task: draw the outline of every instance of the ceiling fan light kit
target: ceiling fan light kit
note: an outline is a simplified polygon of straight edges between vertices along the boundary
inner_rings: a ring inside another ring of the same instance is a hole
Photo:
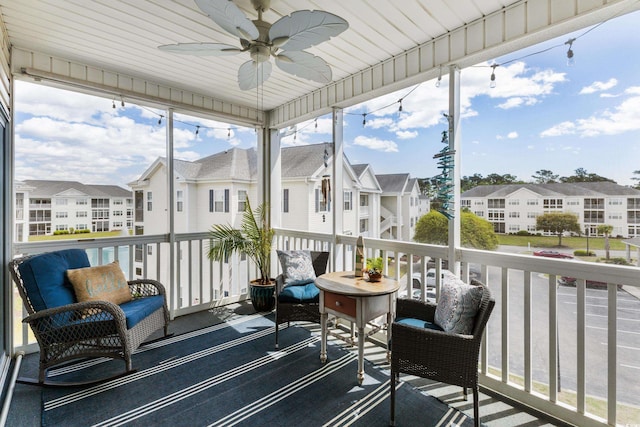
[[[230,0],[194,0],[198,7],[211,19],[223,29],[239,38],[241,48],[229,44],[204,42],[171,44],[158,46],[160,50],[174,53],[201,56],[219,56],[232,55],[248,52],[251,59],[240,66],[238,73],[239,89],[248,90],[261,86],[269,77],[272,69],[270,58],[274,57],[276,65],[283,71],[301,78],[325,84],[332,80],[331,68],[323,59],[304,50],[337,36],[348,28],[347,21],[329,12],[305,10],[296,11],[271,24],[262,20],[262,13],[270,8],[270,0],[250,0],[258,15],[258,19],[252,21]]]

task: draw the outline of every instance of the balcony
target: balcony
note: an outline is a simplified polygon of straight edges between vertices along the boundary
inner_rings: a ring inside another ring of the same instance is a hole
[[[640,319],[637,300],[631,294],[638,291],[637,268],[534,257],[529,255],[501,253],[460,248],[457,252],[462,277],[468,277],[470,271],[480,272],[481,278],[492,290],[497,303],[481,350],[480,379],[482,389],[487,395],[481,401],[481,416],[487,425],[513,425],[514,421],[505,414],[518,413],[525,407],[532,413],[546,414],[560,422],[584,426],[598,426],[630,423],[638,419],[638,387],[632,380],[637,364],[633,349],[638,347],[636,334],[632,329]],[[206,258],[207,233],[178,234],[171,242],[168,235],[126,237],[80,241],[33,242],[13,245],[16,253],[33,253],[80,246],[88,251],[93,265],[118,260],[131,279],[138,273],[146,277],[159,279],[167,286],[170,309],[177,329],[190,323],[189,319],[212,308],[241,303],[247,299],[247,281],[256,274],[254,267],[235,257],[226,264],[213,263]],[[407,291],[414,273],[425,277],[427,265],[440,269],[448,254],[448,247],[365,238],[367,255],[387,257],[386,273],[401,282],[400,294]],[[356,237],[305,232],[276,229],[276,248],[331,250],[330,270],[352,270]],[[28,330],[16,321],[14,349],[29,352],[37,351]],[[441,385],[423,385],[431,393],[469,409],[472,405],[460,402],[454,391]],[[500,401],[512,402],[516,409],[506,410],[503,418],[487,408]],[[577,277],[576,288],[559,287],[556,280],[562,276]],[[592,289],[585,284],[587,280],[607,283],[606,289]],[[136,246],[142,246],[142,262],[135,262]],[[16,398],[23,399],[25,393],[40,393],[29,387]],[[40,404],[28,408],[37,413]],[[19,320],[24,313],[16,312],[14,317]],[[371,358],[380,353],[370,349]]]

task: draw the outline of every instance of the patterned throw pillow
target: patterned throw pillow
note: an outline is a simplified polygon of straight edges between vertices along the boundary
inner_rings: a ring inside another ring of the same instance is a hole
[[[119,266],[119,263],[116,261],[107,265],[67,270],[67,276],[73,287],[77,298],[78,302],[100,300],[105,301],[109,301],[115,304],[121,304],[131,300],[131,295],[127,280]]]
[[[474,319],[477,313],[482,297],[483,290],[481,286],[474,286],[466,284],[459,279],[448,278],[442,285],[441,289],[440,298],[436,308],[434,322],[446,332],[462,334],[471,334],[474,324]]]
[[[283,272],[285,286],[298,285],[302,285],[314,282],[316,277],[310,252],[309,250],[301,250],[285,251],[277,250],[277,254],[281,264]]]

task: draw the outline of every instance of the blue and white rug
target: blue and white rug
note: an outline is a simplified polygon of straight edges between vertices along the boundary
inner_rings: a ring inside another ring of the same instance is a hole
[[[310,333],[307,329],[293,326],[280,331],[280,351],[274,351],[274,323],[267,317],[252,315],[172,338],[140,348],[134,356],[135,373],[100,385],[76,389],[43,389],[43,426],[118,426],[125,425],[154,426],[368,426],[387,426],[389,421],[389,373],[367,362],[365,368],[365,380],[362,386],[357,385],[356,377],[357,361],[355,356],[338,345],[328,344],[328,362],[323,365],[319,361],[320,345],[319,336]],[[401,426],[429,426],[472,425],[472,420],[429,395],[424,394],[401,382],[396,395],[396,425]],[[122,371],[124,362],[101,360],[72,365],[49,372],[53,379],[71,381],[85,378],[91,373],[103,376]]]

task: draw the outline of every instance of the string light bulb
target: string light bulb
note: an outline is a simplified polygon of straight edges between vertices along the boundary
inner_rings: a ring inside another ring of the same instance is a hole
[[[125,103],[122,97],[121,98],[121,106],[124,107],[125,107]]]
[[[435,85],[436,88],[439,88],[441,83],[442,75],[442,67],[440,67],[439,70],[439,74],[436,82]]]
[[[115,102],[115,98],[112,102],[112,108],[115,109],[116,107]]]
[[[231,128],[228,128],[228,132],[227,137],[229,140],[231,136]]]
[[[364,128],[366,125],[366,117],[367,113],[363,113],[362,115],[363,117],[363,119],[362,124]]]
[[[567,58],[567,66],[571,66],[575,65],[574,53],[572,49],[572,45],[573,43],[576,39],[575,38],[571,38],[564,44],[569,46],[566,54]]]
[[[315,124],[315,126],[314,126],[316,131],[317,131],[318,125],[317,120],[319,119],[315,118],[314,120]]]
[[[492,67],[492,72],[490,78],[490,88],[495,88],[496,86],[496,82],[495,69],[498,65],[499,64],[494,64],[490,67]]]
[[[402,102],[403,100],[402,98],[398,100],[399,106],[398,112],[402,112],[403,110]]]
[[[161,125],[162,123],[162,118],[165,116],[161,115],[160,114],[158,121],[158,125]]]
[[[198,137],[199,133],[200,126],[198,125],[197,124],[195,134],[196,138]]]

